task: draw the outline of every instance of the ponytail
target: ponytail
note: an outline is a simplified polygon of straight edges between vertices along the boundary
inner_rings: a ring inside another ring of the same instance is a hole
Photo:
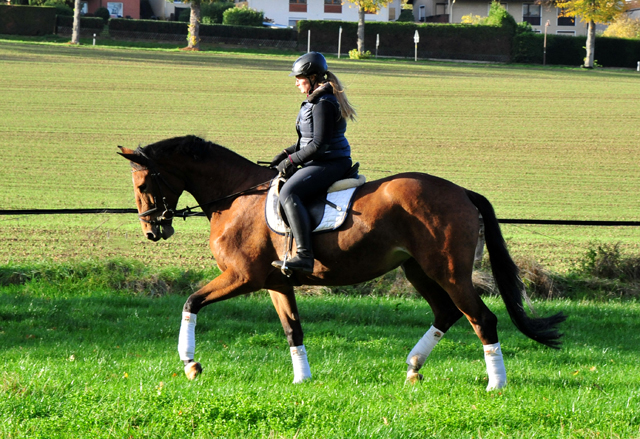
[[[332,72],[328,71],[326,73],[326,80],[330,83],[333,88],[334,93],[340,106],[341,113],[342,117],[346,120],[356,121],[357,114],[355,108],[351,104],[348,99],[346,95],[344,86],[337,77]]]

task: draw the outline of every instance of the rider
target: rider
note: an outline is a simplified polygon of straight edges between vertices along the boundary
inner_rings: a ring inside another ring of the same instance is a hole
[[[345,136],[347,120],[355,121],[356,112],[347,99],[343,86],[336,76],[328,70],[325,56],[316,52],[310,52],[296,59],[289,76],[295,76],[298,89],[308,97],[301,105],[296,122],[298,142],[275,156],[271,163],[287,180],[280,190],[280,202],[283,208],[296,242],[297,251],[296,256],[287,261],[287,268],[309,273],[313,271],[314,257],[311,242],[311,227],[309,215],[304,204],[328,189],[336,181],[343,177],[352,166],[350,146]],[[274,261],[273,265],[280,268],[283,266],[283,261]]]

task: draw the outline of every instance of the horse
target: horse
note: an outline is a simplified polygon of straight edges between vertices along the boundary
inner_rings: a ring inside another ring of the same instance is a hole
[[[201,364],[195,361],[195,330],[198,313],[207,305],[264,289],[268,290],[290,347],[295,384],[310,379],[311,375],[294,289],[298,285],[336,286],[357,284],[376,278],[400,266],[412,286],[428,303],[434,314],[432,325],[407,356],[407,381],[414,383],[424,378],[419,371],[432,350],[448,329],[464,315],[482,343],[488,378],[487,391],[503,388],[508,381],[497,331],[497,317],[490,311],[473,285],[472,276],[481,219],[484,223],[485,240],[495,282],[513,324],[526,336],[551,348],[560,349],[561,343],[558,327],[567,317],[561,313],[547,317],[529,316],[522,305],[526,294],[517,266],[510,256],[491,203],[483,196],[444,179],[424,173],[402,173],[366,183],[357,189],[345,222],[337,230],[312,235],[315,261],[312,273],[297,273],[289,277],[271,263],[281,259],[286,248],[285,237],[268,228],[264,215],[267,190],[278,171],[254,163],[225,147],[192,135],[166,139],[134,150],[120,146],[119,154],[130,161],[135,198],[143,233],[151,242],[169,238],[174,232],[172,221],[175,217],[193,215],[192,208],[176,210],[179,197],[186,191],[192,195],[210,222],[210,249],[222,273],[190,296],[184,304],[178,342],[178,350],[187,379],[193,379],[202,372]]]

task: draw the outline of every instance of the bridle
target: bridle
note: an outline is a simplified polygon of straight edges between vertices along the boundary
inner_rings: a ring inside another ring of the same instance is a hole
[[[194,209],[212,205],[222,201],[234,198],[251,193],[263,185],[270,184],[272,180],[268,180],[241,191],[236,192],[199,205],[182,209],[177,211],[169,207],[165,196],[162,190],[162,184],[168,188],[173,194],[178,196],[182,193],[178,191],[157,171],[150,158],[139,151],[147,160],[147,166],[142,168],[133,169],[132,173],[143,171],[149,171],[154,183],[159,193],[164,209],[161,214],[154,218],[148,220],[142,217],[149,216],[160,211],[155,193],[151,193],[153,200],[154,207],[144,212],[138,214],[140,221],[156,226],[170,225],[172,221],[175,217],[182,217],[185,221],[187,217],[198,216],[204,216],[205,214],[201,212],[193,212]]]
[[[137,169],[132,170],[132,173],[143,171],[149,171],[152,178],[161,198],[164,209],[160,215],[148,220],[144,218],[160,211],[155,193],[151,193],[153,200],[153,207],[146,211],[138,214],[140,221],[156,226],[170,225],[172,220],[176,215],[176,211],[168,206],[166,198],[162,190],[162,183],[174,194],[179,196],[181,194],[174,189],[172,185],[156,170],[152,170],[150,166],[145,168]]]

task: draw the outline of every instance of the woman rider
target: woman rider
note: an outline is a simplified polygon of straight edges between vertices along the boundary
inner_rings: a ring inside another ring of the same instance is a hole
[[[298,58],[294,63],[290,75],[295,77],[297,86],[301,92],[307,95],[307,99],[302,103],[296,122],[298,142],[275,156],[271,163],[287,180],[280,190],[280,201],[296,242],[297,254],[287,262],[286,268],[308,273],[313,272],[314,256],[311,241],[311,227],[309,215],[304,204],[325,191],[336,181],[342,178],[352,166],[350,146],[345,136],[347,119],[355,121],[356,112],[347,99],[343,86],[336,76],[328,70],[326,60],[322,54],[315,52],[310,52]],[[273,265],[282,269],[283,261],[274,261]]]

